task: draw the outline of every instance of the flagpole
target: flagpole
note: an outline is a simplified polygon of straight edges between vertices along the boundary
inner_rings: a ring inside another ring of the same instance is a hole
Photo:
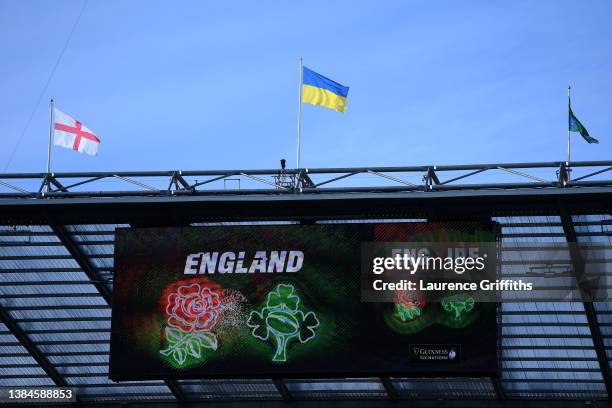
[[[296,169],[300,169],[300,147],[301,125],[301,117],[302,99],[303,77],[303,59],[304,58],[300,57],[299,62],[300,62],[299,67],[300,76],[299,93],[298,108],[297,131],[297,152],[296,165]]]
[[[571,143],[571,134],[569,124],[569,118],[568,120],[568,134],[567,155],[567,167],[569,168],[570,163]],[[571,108],[570,91],[571,93],[571,85],[568,85],[568,118],[569,116],[569,111]]]
[[[54,103],[53,99],[50,99],[50,120],[48,140],[48,146],[47,169],[47,177],[51,176],[50,175],[51,169],[51,155],[52,151],[51,148],[52,144],[53,122],[53,111]],[[47,191],[50,191],[50,185],[48,181],[47,182]]]

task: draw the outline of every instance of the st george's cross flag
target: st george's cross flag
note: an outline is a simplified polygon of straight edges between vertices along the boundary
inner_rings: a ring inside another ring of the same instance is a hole
[[[91,130],[84,126],[80,121],[76,120],[58,109],[53,108],[54,118],[54,143],[55,145],[67,148],[90,155],[96,155],[101,140]]]

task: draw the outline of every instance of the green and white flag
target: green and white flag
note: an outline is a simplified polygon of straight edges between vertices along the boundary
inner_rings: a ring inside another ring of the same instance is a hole
[[[571,107],[571,103],[568,99],[569,117],[569,126],[568,130],[571,132],[577,132],[590,144],[599,144],[598,140],[590,136],[587,130],[584,126],[575,116],[572,111]]]

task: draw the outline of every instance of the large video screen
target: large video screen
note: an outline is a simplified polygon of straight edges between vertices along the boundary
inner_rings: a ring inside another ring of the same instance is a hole
[[[117,381],[174,378],[425,376],[498,376],[496,304],[483,302],[429,302],[401,292],[392,302],[363,302],[361,294],[362,245],[367,242],[449,241],[454,242],[496,242],[494,225],[478,223],[381,223],[373,224],[277,225],[116,229],[114,288],[110,365],[110,378]]]

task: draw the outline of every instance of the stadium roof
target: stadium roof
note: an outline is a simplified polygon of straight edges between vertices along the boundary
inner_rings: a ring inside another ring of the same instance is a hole
[[[145,222],[144,218],[128,223],[136,215],[131,206],[155,206],[156,200],[174,198],[155,193],[147,196],[94,194],[88,191],[75,196],[56,197],[0,195],[0,386],[74,386],[82,404],[113,402],[135,402],[184,403],[202,401],[274,401],[367,400],[371,406],[398,399],[417,400],[421,403],[458,400],[480,401],[484,404],[505,403],[523,399],[548,401],[552,399],[606,401],[612,394],[612,304],[608,302],[559,302],[503,303],[501,307],[502,339],[501,346],[502,378],[466,378],[264,379],[143,381],[114,383],[108,379],[111,302],[115,229]],[[523,203],[532,203],[533,207],[486,209],[481,205],[477,209],[484,216],[491,216],[502,225],[501,244],[526,241],[542,243],[585,242],[612,243],[611,182],[600,180],[595,185],[531,187],[461,189],[461,197],[474,197],[474,204],[493,192],[520,196]],[[333,192],[344,196],[333,212],[329,207],[315,216],[304,207],[294,207],[275,220],[272,212],[257,218],[248,207],[231,214],[206,213],[206,202],[197,200],[198,207],[204,214],[184,216],[181,220],[192,225],[287,222],[316,218],[317,222],[359,222],[380,220],[420,221],[438,213],[459,196],[441,196],[435,207],[415,206],[413,216],[398,217],[408,212],[398,210],[415,195],[449,193],[441,191],[371,191]],[[502,274],[520,276],[539,266],[527,257],[502,258]],[[401,202],[374,212],[360,206],[358,198],[364,194],[381,194],[383,203],[401,193]],[[100,203],[125,200],[126,215],[96,214]],[[202,194],[201,199],[226,197],[223,202],[250,194],[234,190],[232,195]],[[263,202],[279,195],[260,191],[257,195]],[[124,223],[89,221],[122,217]],[[568,252],[568,268],[580,261]],[[612,271],[609,251],[605,262],[606,273]],[[61,212],[77,210],[77,216],[67,217]],[[577,199],[586,190],[590,191],[587,201]],[[157,222],[163,225],[165,216],[157,212]],[[154,225],[152,213],[147,216],[146,225]],[[555,195],[554,200],[541,200],[547,194]],[[11,178],[0,174],[0,181]],[[612,167],[611,161],[601,167]]]

